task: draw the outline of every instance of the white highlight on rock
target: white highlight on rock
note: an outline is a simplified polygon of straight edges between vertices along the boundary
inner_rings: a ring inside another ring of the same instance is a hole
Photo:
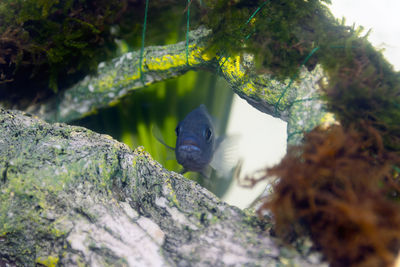
[[[165,233],[160,229],[158,225],[151,220],[145,217],[142,217],[138,219],[137,222],[153,239],[160,247],[164,242],[165,238]]]
[[[82,252],[86,258],[90,259],[90,266],[104,266],[106,262],[103,262],[104,255],[99,255],[104,248],[110,249],[109,253],[125,260],[128,266],[165,266],[165,261],[159,248],[160,242],[164,242],[164,234],[161,230],[155,223],[148,219],[140,219],[137,224],[131,219],[136,217],[137,213],[130,208],[128,204],[121,204],[122,210],[116,211],[105,210],[103,206],[92,207],[91,210],[98,216],[95,223],[89,221],[83,218],[75,221],[75,225],[67,239],[70,244],[72,249]]]
[[[183,214],[175,207],[171,207],[168,205],[168,201],[164,197],[160,197],[155,200],[155,204],[161,207],[166,209],[167,211],[176,222],[182,225],[185,225],[189,227],[194,230],[196,230],[199,228],[189,221],[187,219],[184,214]],[[164,194],[165,192],[165,187],[164,189]],[[169,193],[165,194],[168,195],[168,194]]]

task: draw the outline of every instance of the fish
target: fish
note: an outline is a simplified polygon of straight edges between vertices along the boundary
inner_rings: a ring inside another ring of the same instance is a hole
[[[203,177],[209,178],[211,171],[210,167],[216,170],[219,177],[225,177],[229,176],[229,172],[233,169],[235,160],[228,160],[227,151],[231,152],[236,140],[235,138],[217,137],[215,127],[211,115],[209,114],[205,105],[201,104],[200,106],[193,110],[176,126],[175,131],[177,137],[175,147],[167,145],[162,139],[159,134],[153,134],[157,139],[160,142],[168,148],[175,151],[175,157],[177,161],[183,168],[181,174],[188,172],[199,172]]]
[[[176,161],[184,168],[183,172],[193,171],[205,174],[207,168],[211,162],[217,145],[217,140],[215,134],[215,128],[213,124],[212,119],[207,110],[204,103],[197,108],[190,112],[177,126],[175,130],[176,136],[177,136],[175,150]]]

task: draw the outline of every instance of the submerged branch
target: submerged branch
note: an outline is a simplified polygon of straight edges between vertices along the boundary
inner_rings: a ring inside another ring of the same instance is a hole
[[[235,92],[253,106],[263,112],[274,116],[288,122],[288,131],[289,141],[296,143],[301,137],[303,131],[311,129],[321,123],[326,113],[322,112],[325,105],[320,99],[319,81],[323,75],[321,68],[317,67],[312,73],[304,68],[299,78],[295,81],[289,79],[284,82],[280,82],[265,74],[259,75],[254,74],[253,59],[250,55],[230,57],[223,55],[215,55],[206,50],[206,44],[212,33],[208,30],[202,28],[190,32],[189,45],[188,50],[185,41],[172,45],[145,47],[141,71],[139,67],[140,57],[140,51],[130,52],[107,63],[99,63],[97,76],[88,76],[71,88],[61,93],[46,103],[29,107],[26,111],[42,118],[49,122],[68,122],[85,116],[99,109],[116,103],[129,92],[157,82],[169,79],[183,74],[190,70],[196,70],[205,69],[224,77]]]

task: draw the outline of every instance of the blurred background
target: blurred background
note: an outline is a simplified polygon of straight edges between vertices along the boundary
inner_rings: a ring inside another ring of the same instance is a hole
[[[152,129],[155,125],[160,129],[164,141],[171,146],[175,146],[175,127],[189,112],[201,104],[205,104],[216,121],[217,132],[223,136],[240,135],[237,152],[243,161],[241,177],[226,179],[219,179],[213,174],[210,179],[205,179],[194,172],[185,174],[187,178],[195,180],[209,189],[228,203],[243,208],[248,207],[253,201],[265,188],[266,184],[259,183],[256,188],[242,188],[237,181],[257,170],[278,163],[285,154],[286,150],[286,123],[280,120],[260,112],[232,93],[224,79],[214,74],[207,72],[189,72],[181,77],[153,85],[141,90],[137,90],[123,100],[117,105],[100,111],[96,114],[71,123],[89,128],[100,133],[108,134],[133,148],[143,146],[159,162],[169,170],[179,172],[181,168],[174,159],[173,154],[153,136]],[[368,0],[333,0],[330,8],[335,17],[340,18],[345,17],[347,26],[354,24],[364,26],[366,30],[372,29],[369,39],[377,48],[385,49],[384,53],[387,59],[399,70],[400,58],[399,40],[400,28],[397,17],[397,12],[400,8],[400,2],[393,0],[376,1]],[[173,16],[160,29],[156,19],[152,19],[150,12],[148,27],[149,31],[146,38],[146,45],[161,45],[183,41],[185,37],[186,18],[184,14],[178,18]],[[118,45],[119,53],[140,49],[140,39],[133,38],[129,41],[119,41]],[[162,29],[168,29],[168,35],[161,34]]]

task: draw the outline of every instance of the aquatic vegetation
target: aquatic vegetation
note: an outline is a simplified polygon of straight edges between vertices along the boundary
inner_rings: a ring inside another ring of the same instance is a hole
[[[400,76],[375,48],[367,40],[368,34],[361,36],[362,28],[357,29],[346,26],[332,17],[321,1],[260,1],[250,4],[244,1],[225,1],[214,5],[215,9],[207,15],[211,26],[216,34],[211,44],[211,50],[223,46],[221,40],[230,40],[225,48],[229,53],[238,54],[248,51],[256,54],[258,70],[267,71],[279,78],[290,78],[295,80],[302,65],[311,70],[317,63],[323,67],[327,79],[321,82],[329,111],[334,113],[338,124],[327,128],[319,127],[305,134],[303,145],[289,148],[287,155],[278,166],[265,170],[260,179],[248,178],[252,185],[271,176],[279,177],[275,184],[273,194],[266,198],[258,211],[261,216],[270,210],[276,222],[275,232],[290,241],[300,236],[310,235],[316,248],[322,251],[332,266],[360,265],[365,266],[386,266],[393,263],[400,248],[399,204],[400,122]],[[214,12],[223,8],[230,10],[217,17]],[[243,25],[246,18],[252,18]]]
[[[299,70],[299,66],[307,55],[317,46],[323,47],[331,45],[336,37],[334,33],[339,25],[330,13],[328,8],[321,3],[330,3],[324,0],[300,1],[285,0],[281,1],[232,1],[228,0],[216,1],[205,1],[208,8],[203,16],[203,20],[213,31],[213,36],[209,48],[217,52],[222,51],[228,55],[235,55],[244,52],[250,52],[255,55],[256,65],[259,71],[272,73],[278,78],[282,79],[297,74]],[[306,65],[310,69],[314,68],[316,58],[312,58]],[[347,32],[346,36],[351,37],[353,33]]]
[[[331,2],[314,0],[310,1],[233,1],[205,1],[209,9],[202,18],[213,31],[209,49],[230,55],[243,55],[243,51],[254,54],[257,71],[273,73],[275,78],[296,80],[303,65],[310,70],[314,68],[316,64],[321,64],[328,79],[328,84],[324,87],[330,111],[333,111],[344,125],[354,122],[361,123],[365,120],[370,121],[383,136],[385,146],[392,150],[400,150],[400,115],[399,106],[400,74],[393,71],[392,67],[384,58],[367,40],[368,33],[362,36],[363,31],[362,27],[357,28],[345,26],[343,21],[339,21],[334,18],[325,4]]]
[[[3,1],[0,7],[0,16],[2,17],[0,25],[0,46],[2,50],[7,52],[1,55],[0,65],[1,81],[4,93],[9,98],[20,98],[23,93],[33,98],[41,98],[48,93],[40,87],[51,88],[56,91],[62,83],[62,88],[81,78],[83,74],[94,70],[100,60],[104,60],[111,55],[116,46],[109,27],[120,17],[118,10],[123,10],[123,4],[118,1]]]
[[[5,0],[0,3],[0,101],[5,99],[12,104],[17,104],[24,107],[32,103],[39,102],[59,91],[67,88],[81,79],[88,74],[94,73],[99,63],[110,59],[118,53],[119,43],[124,42],[130,47],[138,47],[140,42],[144,12],[144,1],[133,0],[117,1],[69,0],[65,1]],[[153,38],[146,40],[148,45],[175,40],[177,33],[169,33],[168,29],[175,20],[173,18],[181,14],[185,6],[170,5],[171,1],[151,1],[149,20],[156,26],[148,27],[148,33]]]
[[[369,125],[365,124],[365,132],[360,132],[352,128],[346,130],[338,124],[327,129],[318,128],[305,135],[305,145],[290,148],[286,156],[279,165],[267,170],[264,174],[278,176],[279,180],[274,187],[274,192],[271,197],[266,199],[258,211],[260,215],[269,210],[273,213],[276,223],[275,229],[276,233],[290,241],[301,236],[309,235],[314,242],[316,248],[322,251],[332,266],[387,266],[393,263],[400,247],[400,184],[397,167],[400,163],[400,157],[396,153],[385,150],[381,137],[377,131]]]

